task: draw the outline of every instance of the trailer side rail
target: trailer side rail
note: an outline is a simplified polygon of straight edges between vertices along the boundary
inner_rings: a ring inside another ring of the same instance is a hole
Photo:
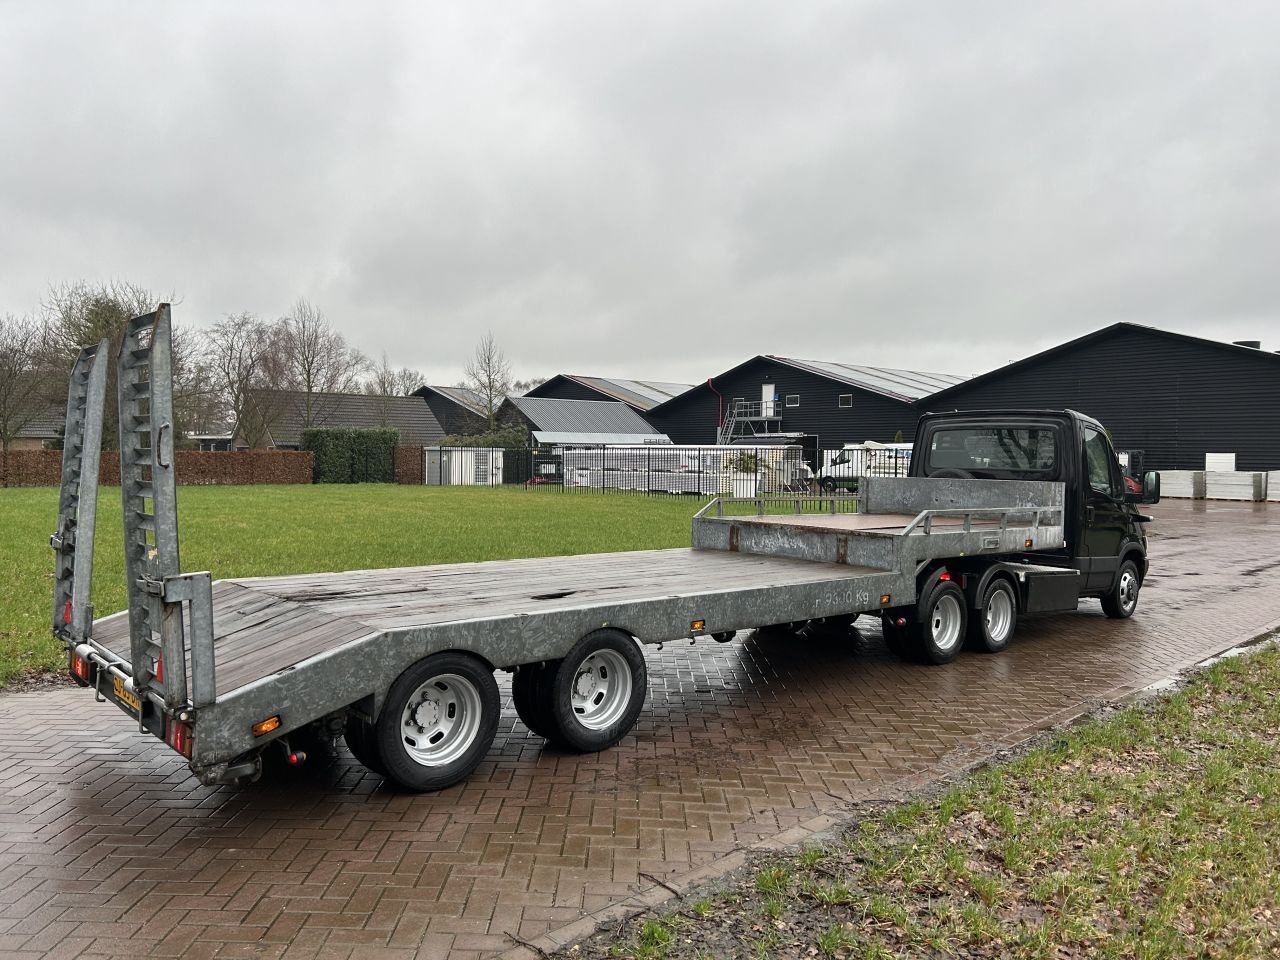
[[[1010,527],[1010,517],[1023,516],[1030,518],[1030,523],[1021,525],[1029,528],[1034,533],[1039,531],[1042,526],[1061,525],[1063,509],[1058,506],[1041,507],[987,508],[940,508],[923,510],[903,528],[902,535],[907,537],[918,531],[926,536],[932,534],[934,519],[958,517],[963,518],[962,533],[972,533],[974,520],[999,521],[999,530],[1004,531]]]

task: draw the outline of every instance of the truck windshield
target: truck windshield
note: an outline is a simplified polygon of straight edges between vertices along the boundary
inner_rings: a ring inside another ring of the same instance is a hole
[[[1014,475],[1043,475],[1056,473],[1058,455],[1055,429],[1045,427],[975,427],[940,428],[931,434],[927,474],[942,469],[962,470],[974,474],[1007,476]]]

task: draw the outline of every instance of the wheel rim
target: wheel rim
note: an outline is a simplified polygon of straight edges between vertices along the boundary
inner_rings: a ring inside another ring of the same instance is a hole
[[[482,708],[479,689],[468,679],[456,674],[441,674],[430,679],[418,687],[408,699],[402,712],[401,725],[402,742],[410,759],[424,766],[441,766],[454,761],[463,755],[474,742],[480,729]]]
[[[632,693],[632,677],[629,665],[622,655],[612,650],[598,650],[584,659],[575,672],[571,694],[571,705],[578,722],[589,730],[601,730],[618,721],[626,711]]]
[[[1132,570],[1126,569],[1121,574],[1119,586],[1119,593],[1120,605],[1125,612],[1133,611],[1137,602],[1139,585],[1137,577]]]
[[[1012,628],[1013,618],[1013,604],[1007,590],[998,588],[989,595],[985,612],[985,620],[987,635],[993,642],[1002,642],[1007,639]]]
[[[960,604],[954,596],[947,595],[941,598],[935,603],[930,616],[930,628],[932,641],[938,650],[945,653],[955,648],[960,638],[962,612]]]

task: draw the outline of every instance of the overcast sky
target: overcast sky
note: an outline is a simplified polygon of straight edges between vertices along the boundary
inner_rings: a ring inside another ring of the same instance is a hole
[[[424,370],[433,382],[455,383],[479,336],[491,328],[520,376],[563,372],[698,382],[758,353],[973,374],[1120,319],[1280,349],[1280,57],[1280,7],[1273,3],[969,2],[555,2],[539,4],[0,3],[0,312],[33,313],[52,282],[124,279],[179,298],[175,319],[197,326],[243,310],[275,318],[303,294],[364,352]]]

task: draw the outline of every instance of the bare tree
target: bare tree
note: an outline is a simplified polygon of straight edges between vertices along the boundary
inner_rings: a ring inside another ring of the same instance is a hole
[[[490,330],[477,346],[474,355],[465,368],[466,386],[475,392],[488,418],[488,428],[491,432],[495,429],[497,412],[507,394],[511,392],[511,368],[493,334]]]
[[[282,329],[280,325],[265,322],[248,312],[227,316],[204,334],[204,362],[218,399],[218,406],[222,420],[250,447],[264,446],[269,439],[271,428],[278,419],[280,404],[273,401],[279,396],[272,390],[283,382]]]
[[[48,416],[52,410],[57,410],[56,376],[52,376],[51,359],[47,346],[47,327],[30,319],[6,315],[0,318],[0,454],[5,462],[0,467],[0,475],[7,475],[7,459],[10,448],[21,432],[38,419]]]
[[[285,385],[298,394],[297,411],[303,429],[318,425],[329,414],[322,394],[357,392],[361,376],[368,367],[368,361],[359,351],[349,346],[345,338],[328,323],[321,311],[304,298],[299,298],[290,314],[281,321],[281,340]]]
[[[518,394],[523,395],[546,382],[548,378],[538,376],[534,376],[527,379],[517,379],[512,381],[511,386],[511,392]]]
[[[152,312],[163,299],[144,288],[126,281],[114,281],[98,284],[79,281],[51,287],[43,307],[51,361],[52,390],[65,397],[71,364],[80,347],[106,339],[110,341],[107,394],[109,398],[115,395],[115,359],[130,319]],[[176,434],[181,437],[194,407],[208,398],[208,387],[195,362],[189,334],[175,324],[173,334]],[[114,447],[118,440],[118,411],[116,403],[108,402],[104,406],[103,446]]]
[[[369,379],[364,382],[364,392],[369,395],[388,396],[407,396],[427,383],[425,376],[419,372],[406,367],[397,369],[391,367],[386,353],[384,351],[379,365],[373,368]]]

